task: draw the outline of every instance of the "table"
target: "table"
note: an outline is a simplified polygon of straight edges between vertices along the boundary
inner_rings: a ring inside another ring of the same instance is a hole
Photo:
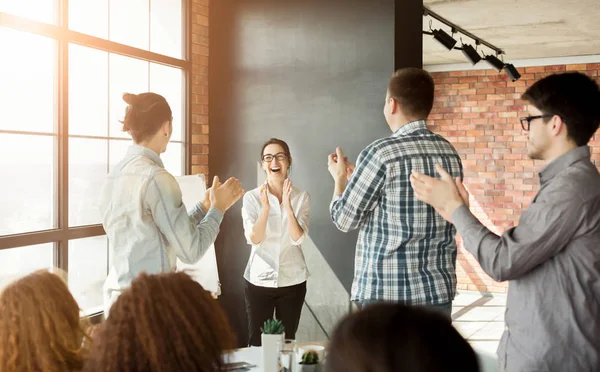
[[[234,350],[226,356],[226,362],[241,362],[243,361],[255,365],[256,367],[239,371],[258,372],[263,372],[262,363],[262,347],[249,347]],[[480,368],[481,372],[496,372],[499,370],[497,366],[497,360],[496,356],[482,350],[478,350],[474,348],[480,363]],[[316,342],[312,343],[298,343],[298,346],[303,346],[308,344],[325,346],[326,343],[322,342]]]
[[[262,372],[263,370],[262,363],[263,365],[262,354],[262,347],[248,347],[234,350],[226,355],[225,360],[226,363],[239,362],[246,362],[250,364],[255,365],[256,367],[244,370],[239,370],[241,371]],[[327,347],[327,341],[319,341],[317,342],[298,342],[296,347],[301,347],[309,345],[317,345]]]

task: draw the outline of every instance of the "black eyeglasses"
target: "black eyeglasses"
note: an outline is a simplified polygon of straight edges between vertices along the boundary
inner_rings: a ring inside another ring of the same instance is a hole
[[[530,128],[531,121],[536,119],[543,118],[549,118],[555,116],[553,115],[546,114],[542,115],[538,115],[523,117],[520,118],[521,125],[523,129],[524,130],[529,132]]]
[[[287,159],[287,154],[281,152],[274,155],[270,154],[266,154],[262,156],[262,161],[268,163],[272,161],[275,157],[276,160],[281,162]]]

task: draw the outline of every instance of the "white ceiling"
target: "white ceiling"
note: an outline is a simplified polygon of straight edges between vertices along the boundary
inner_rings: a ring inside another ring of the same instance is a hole
[[[600,54],[600,0],[424,0],[425,6],[442,17],[480,38],[503,50],[505,61],[521,59],[576,56]],[[466,59],[459,50],[448,51],[429,35],[423,35],[423,65],[465,63]],[[450,33],[449,28],[433,20],[432,29],[441,28]],[[424,30],[429,28],[430,17],[423,17]],[[488,48],[481,46],[480,50],[492,55]],[[471,39],[463,37],[464,43],[473,44]],[[460,34],[456,34],[457,46],[460,46]]]

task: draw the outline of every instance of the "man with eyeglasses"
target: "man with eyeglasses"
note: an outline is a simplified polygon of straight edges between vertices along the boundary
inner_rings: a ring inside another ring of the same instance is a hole
[[[418,199],[430,204],[447,220],[453,223],[464,240],[465,248],[473,254],[488,275],[498,281],[510,280],[505,318],[506,327],[498,349],[500,366],[505,371],[600,371],[600,174],[590,158],[590,149],[587,144],[600,126],[600,89],[595,81],[581,73],[564,73],[549,76],[540,80],[527,89],[521,98],[528,103],[529,116],[521,118],[521,125],[528,134],[528,157],[548,163],[540,172],[540,189],[527,210],[522,214],[518,226],[510,229],[500,236],[493,234],[470,213],[468,206],[468,194],[462,184],[454,181],[439,164],[440,180],[415,172],[411,176],[411,182]]]

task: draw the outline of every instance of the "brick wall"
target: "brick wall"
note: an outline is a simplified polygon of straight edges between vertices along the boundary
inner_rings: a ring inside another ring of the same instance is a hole
[[[192,133],[191,144],[191,174],[204,174],[208,177],[209,126],[208,115],[208,89],[209,23],[209,0],[192,0],[192,103],[192,116],[191,129]]]
[[[498,73],[492,70],[452,71],[432,73],[436,86],[436,99],[429,122],[433,131],[446,137],[457,149],[462,158],[465,171],[465,184],[471,195],[471,211],[489,228],[498,234],[517,224],[520,215],[527,207],[538,189],[538,173],[543,163],[527,159],[526,153],[527,135],[522,131],[518,117],[527,116],[525,103],[519,97],[533,82],[552,73],[564,71],[581,71],[597,79],[600,69],[600,63],[594,64],[562,65],[520,68],[521,79],[512,83],[504,72]],[[459,289],[506,293],[507,283],[496,283],[484,273],[471,254],[465,251],[459,237],[459,249],[457,271]],[[594,161],[600,165],[600,143],[596,140],[591,143]]]

